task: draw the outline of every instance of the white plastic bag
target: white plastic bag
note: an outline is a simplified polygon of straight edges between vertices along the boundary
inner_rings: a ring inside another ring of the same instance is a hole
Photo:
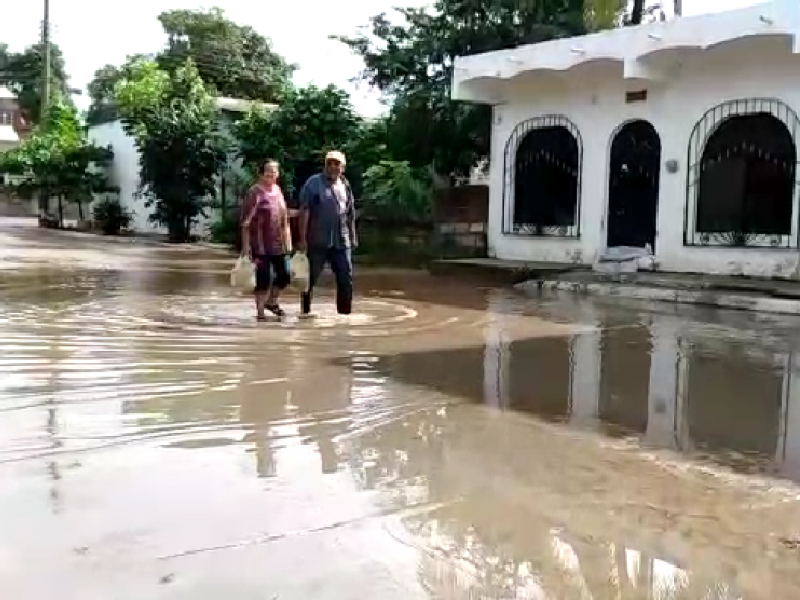
[[[245,256],[240,256],[237,260],[230,274],[230,280],[232,288],[251,291],[255,288],[256,282],[255,266],[249,257]]]
[[[290,261],[290,268],[292,284],[297,289],[302,292],[308,291],[309,279],[309,262],[305,253],[301,252],[296,252]]]

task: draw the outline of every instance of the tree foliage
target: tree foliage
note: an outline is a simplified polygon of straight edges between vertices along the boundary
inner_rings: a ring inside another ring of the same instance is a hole
[[[287,63],[281,56],[273,51],[270,41],[249,26],[237,24],[226,18],[222,10],[215,8],[210,10],[171,10],[163,12],[158,17],[167,36],[167,48],[156,58],[161,68],[170,71],[185,64],[186,58],[191,58],[207,86],[220,95],[269,102],[280,102],[291,87],[291,80],[296,67]]]
[[[107,235],[115,235],[119,234],[121,230],[127,228],[132,220],[133,216],[129,210],[120,202],[118,198],[105,198],[94,204],[92,214],[95,225],[99,227],[102,232]]]
[[[40,42],[31,46],[19,53],[10,52],[5,44],[0,44],[0,85],[5,85],[16,95],[24,117],[30,122],[39,123],[42,101],[42,79],[44,55],[43,46]],[[51,43],[51,101],[72,106],[70,91],[62,52],[56,44]]]
[[[212,94],[271,103],[280,102],[292,87],[291,80],[296,67],[288,63],[272,49],[271,42],[252,28],[230,21],[220,9],[202,10],[166,10],[158,17],[167,38],[165,48],[154,55],[160,70],[172,72],[186,64],[187,59],[191,59],[206,87]],[[131,77],[131,66],[149,59],[142,54],[129,57],[124,66],[106,65],[97,70],[88,87],[91,104],[87,114],[88,124],[97,124],[114,120],[119,117],[114,95],[115,86],[120,80]]]
[[[86,117],[87,125],[94,125],[112,121],[119,119],[119,113],[116,103],[115,89],[117,85],[122,79],[134,77],[133,69],[139,64],[148,60],[144,55],[133,55],[121,66],[107,64],[95,71],[92,81],[88,84],[87,89],[91,102]]]
[[[352,107],[347,93],[333,86],[322,88],[311,86],[290,92],[281,105],[272,111],[255,111],[236,125],[235,134],[239,141],[239,153],[245,163],[255,167],[261,160],[274,159],[281,163],[282,181],[285,190],[289,193],[296,192],[305,179],[321,169],[325,153],[331,149],[341,150],[347,153],[354,142],[360,139],[362,123]],[[347,165],[349,171],[353,165]]]
[[[92,202],[95,194],[114,191],[114,187],[109,184],[104,170],[113,158],[113,153],[110,149],[96,146],[89,141],[74,108],[63,103],[56,103],[50,107],[46,121],[38,125],[32,134],[21,146],[0,155],[0,172],[16,175],[18,182],[13,186],[16,192],[25,197],[58,197],[60,209],[62,200],[77,203],[82,216],[84,204]],[[59,221],[63,226],[63,211],[59,210]]]
[[[432,194],[432,184],[430,176],[425,170],[413,169],[407,161],[393,161],[383,160],[371,167],[364,173],[364,191],[361,211],[364,217],[387,223],[426,222],[430,217]]]
[[[361,77],[393,98],[390,121],[390,138],[398,147],[395,153],[407,158],[412,166],[432,165],[442,175],[466,175],[475,163],[489,153],[490,109],[455,102],[449,99],[453,65],[456,56],[497,50],[585,32],[584,0],[437,0],[432,9],[398,9],[393,21],[385,13],[372,17],[368,30],[356,36],[338,38],[364,59],[366,67]]]
[[[127,76],[116,84],[115,95],[126,132],[134,138],[140,154],[140,168],[141,190],[146,199],[146,205],[156,207],[150,220],[167,227],[171,241],[189,241],[192,226],[200,215],[204,215],[210,196],[216,191],[216,178],[226,159],[228,140],[218,128],[219,113],[193,62],[188,58],[183,66],[170,72],[162,71],[155,62],[142,60],[131,64]]]
[[[337,38],[363,59],[366,67],[360,77],[385,93],[392,101],[388,125],[390,154],[408,161],[414,167],[432,165],[438,174],[452,176],[466,176],[475,164],[488,155],[491,112],[489,108],[456,102],[450,99],[454,57],[512,48],[520,45],[585,34],[592,30],[613,27],[623,23],[636,24],[653,17],[658,6],[639,0],[633,0],[629,7],[627,0],[437,0],[431,9],[409,8],[397,9],[392,17],[384,13],[373,17],[368,27],[356,36]]]

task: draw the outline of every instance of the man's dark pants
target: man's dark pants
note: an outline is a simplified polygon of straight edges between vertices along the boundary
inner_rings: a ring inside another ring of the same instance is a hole
[[[301,310],[303,314],[310,314],[313,290],[326,264],[330,265],[335,278],[336,286],[336,297],[337,313],[342,314],[352,314],[353,284],[352,254],[349,248],[340,249],[334,248],[309,248],[307,255],[309,262],[309,285],[308,292],[302,294],[301,301]]]

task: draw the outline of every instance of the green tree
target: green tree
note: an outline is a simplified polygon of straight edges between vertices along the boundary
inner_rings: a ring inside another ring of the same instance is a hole
[[[629,26],[635,26],[643,23],[663,19],[663,3],[659,1],[639,0],[586,0],[585,15],[587,27],[592,30],[606,29],[624,25]],[[676,16],[681,12],[680,0],[675,0]]]
[[[407,161],[381,161],[368,169],[364,175],[363,201],[361,210],[364,217],[385,223],[397,223],[404,224],[410,222],[422,223],[430,220],[432,193],[432,184],[430,176],[425,170],[413,169]]]
[[[360,124],[353,137],[348,141],[344,147],[348,160],[347,175],[357,199],[361,197],[363,190],[363,179],[366,172],[370,167],[378,164],[382,161],[389,160],[393,158],[389,150],[389,121],[385,118],[363,120]]]
[[[17,96],[24,117],[31,122],[38,123],[40,119],[43,64],[44,56],[42,44],[35,44],[18,53],[10,52],[6,45],[0,44],[0,84],[8,86]],[[51,43],[51,101],[72,105],[71,95],[62,52],[56,44]]]
[[[364,59],[366,67],[361,77],[394,99],[389,122],[392,154],[401,156],[417,167],[431,165],[442,175],[467,175],[476,162],[489,154],[490,110],[486,107],[468,105],[451,101],[450,95],[453,61],[456,56],[509,48],[521,44],[580,34],[586,31],[583,0],[437,0],[432,10],[411,8],[397,9],[401,20],[394,22],[384,14],[373,17],[368,31],[353,37],[337,37]]]
[[[30,137],[19,147],[0,155],[0,172],[17,175],[21,180],[12,187],[23,197],[58,198],[59,222],[63,227],[63,201],[73,202],[78,205],[80,216],[83,220],[83,206],[93,200],[95,194],[114,191],[114,187],[109,184],[104,170],[113,158],[113,152],[108,148],[102,148],[90,143],[73,107],[59,101],[50,107],[46,121],[38,125]]]
[[[167,37],[166,47],[156,55],[156,61],[162,70],[171,72],[184,66],[189,58],[193,61],[208,90],[219,95],[275,103],[280,101],[292,87],[291,80],[296,67],[288,63],[272,49],[270,41],[250,27],[237,24],[227,19],[221,10],[172,10],[163,12],[158,18]],[[114,91],[117,82],[129,76],[130,66],[147,59],[144,55],[134,55],[123,66],[107,65],[97,70],[88,88],[91,104],[87,114],[88,124],[97,124],[117,119],[119,115],[115,102]]]
[[[353,37],[337,37],[365,60],[366,68],[361,76],[393,100],[389,121],[389,151],[395,157],[406,159],[414,166],[432,165],[439,174],[452,176],[467,175],[472,167],[488,155],[491,112],[488,107],[467,105],[450,100],[450,88],[454,57],[516,47],[516,46],[583,34],[593,30],[617,26],[622,23],[635,24],[654,17],[660,5],[633,0],[629,8],[627,0],[436,0],[432,10],[415,8],[397,9],[399,18],[395,22],[384,14],[373,17],[367,30]]]
[[[123,79],[133,75],[132,68],[141,62],[148,60],[144,55],[138,54],[129,57],[125,64],[119,67],[108,63],[95,71],[92,81],[88,84],[87,89],[91,102],[86,117],[87,125],[95,125],[116,120],[120,116],[116,101],[115,91],[118,83]]]
[[[585,19],[588,28],[592,30],[613,28],[621,24],[627,4],[627,0],[587,0],[585,11]]]
[[[189,240],[192,227],[199,216],[204,215],[210,198],[216,192],[217,176],[226,162],[228,140],[219,128],[219,113],[193,62],[188,58],[185,65],[170,72],[162,71],[155,62],[140,60],[130,66],[129,74],[116,85],[115,96],[126,132],[133,136],[140,154],[140,168],[141,190],[146,199],[146,206],[155,208],[150,220],[167,227],[171,241],[184,242]]]
[[[296,192],[306,178],[320,170],[326,152],[332,149],[342,150],[348,153],[350,145],[359,139],[362,123],[352,107],[347,93],[331,85],[325,88],[311,86],[290,92],[278,108],[272,111],[255,111],[235,126],[235,134],[239,142],[239,153],[245,163],[254,167],[257,163],[266,159],[277,159],[281,164],[283,187],[289,194]]]
[[[203,81],[219,95],[279,103],[292,86],[291,81],[296,67],[288,63],[272,49],[271,42],[251,27],[235,23],[226,18],[222,10],[215,8],[210,10],[171,10],[163,12],[158,17],[168,38],[167,47],[157,58],[159,65],[169,71],[184,65],[187,58],[191,58],[195,64]]]

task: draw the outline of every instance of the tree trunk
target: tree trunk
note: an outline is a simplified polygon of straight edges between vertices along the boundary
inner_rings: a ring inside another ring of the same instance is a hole
[[[682,0],[674,0],[674,16],[679,18],[682,14]]]
[[[58,208],[59,226],[60,230],[64,228],[63,202],[62,195],[58,195]]]
[[[40,213],[48,214],[50,209],[50,197],[49,190],[44,189],[40,189],[38,193],[38,197],[39,209]]]
[[[633,26],[641,24],[644,14],[645,4],[645,0],[633,0],[633,4],[629,24]]]
[[[79,220],[84,222],[84,218],[83,205],[81,201],[77,201],[78,210],[79,216]]]

